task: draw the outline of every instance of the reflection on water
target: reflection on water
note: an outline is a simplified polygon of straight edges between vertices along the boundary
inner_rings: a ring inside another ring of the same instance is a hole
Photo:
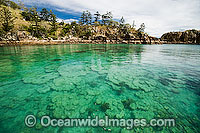
[[[154,131],[173,132],[198,132],[200,119],[200,66],[200,46],[194,45],[164,45],[160,46],[156,45],[94,45],[90,44],[88,45],[60,45],[38,46],[4,47],[0,47],[0,103],[1,101],[0,110],[0,132],[90,132],[103,132],[104,128],[93,128],[89,127],[81,128],[63,128],[53,127],[43,128],[38,124],[33,128],[29,128],[25,126],[24,121],[25,116],[29,114],[33,114],[39,118],[44,115],[48,115],[54,118],[84,118],[98,116],[103,118],[108,115],[111,118],[145,118],[149,120],[153,118],[175,118],[177,127],[164,127],[134,128],[133,131],[139,131],[150,132]],[[108,127],[114,132],[128,132],[127,129],[112,127]]]

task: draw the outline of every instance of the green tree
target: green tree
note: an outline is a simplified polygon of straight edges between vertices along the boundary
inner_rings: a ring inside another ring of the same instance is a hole
[[[8,4],[11,8],[16,9],[21,9],[21,7],[19,5],[12,1],[9,1],[9,4]]]
[[[57,29],[57,22],[56,18],[57,20],[56,16],[52,11],[51,9],[50,12],[50,17],[49,18],[50,24],[52,28],[51,27],[52,32],[55,32]]]
[[[122,18],[120,20],[120,24],[123,25],[125,24],[125,20],[122,15]]]
[[[87,25],[92,23],[92,17],[91,13],[87,10],[85,13],[85,24],[87,24]]]
[[[6,4],[5,1],[5,0],[0,0],[0,5],[2,5],[6,6],[8,5],[4,5]]]
[[[19,5],[20,9],[24,9],[25,7],[22,1],[20,0],[18,0],[18,7]]]
[[[101,14],[97,11],[94,15],[95,15],[94,19],[95,17],[95,22],[98,22],[100,20]]]
[[[90,12],[88,11],[83,11],[83,12],[80,18],[80,23],[83,24],[87,24],[87,25],[92,23],[92,16]]]
[[[14,2],[9,0],[0,0],[0,5],[7,6],[8,6],[14,9],[20,9],[21,7]]]
[[[80,32],[80,27],[76,22],[76,21],[72,22],[71,23],[71,33],[73,36],[77,36]]]
[[[110,25],[112,21],[113,16],[112,13],[113,12],[107,12],[108,20],[108,24]]]
[[[61,20],[63,21],[59,23],[60,26],[64,26],[64,24],[65,24],[63,20]]]
[[[40,10],[40,19],[42,20],[49,21],[50,14],[48,10],[45,8],[43,8],[41,12]]]
[[[68,33],[70,33],[71,25],[69,24],[65,24],[67,25],[64,25],[61,32],[61,36],[64,36]]]
[[[24,8],[24,11],[21,12],[22,17],[27,21],[31,21],[32,19],[32,15],[29,9],[28,8]]]
[[[2,30],[6,33],[12,30],[14,26],[14,21],[15,19],[12,14],[10,10],[9,11],[9,7],[4,7],[4,5],[0,11],[0,18],[1,22],[0,20],[2,26]]]
[[[107,13],[102,15],[102,21],[104,25],[109,24],[110,24],[110,20],[111,22],[113,17],[111,12],[107,12]]]
[[[86,24],[92,24],[92,15],[89,11],[85,12],[87,13],[86,20]]]
[[[80,18],[80,22],[81,24],[85,24],[86,22],[86,14],[84,10]]]
[[[31,17],[31,21],[32,21],[35,23],[31,25],[33,29],[32,34],[33,32],[33,36],[38,37],[42,36],[41,35],[40,31],[39,33],[40,25],[39,26],[40,19],[38,11],[37,13],[37,8],[33,7],[35,8],[30,8],[30,12],[29,10]]]
[[[139,26],[141,27],[137,30],[140,32],[144,32],[145,28],[146,28],[144,23],[143,23]]]

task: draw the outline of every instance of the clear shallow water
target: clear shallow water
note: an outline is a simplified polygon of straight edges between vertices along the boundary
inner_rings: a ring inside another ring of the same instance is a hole
[[[200,129],[200,65],[200,46],[194,45],[56,45],[54,46],[33,46],[11,47],[0,47],[0,128],[0,132],[103,132],[104,128],[93,128],[89,127],[79,128],[63,128],[53,127],[43,128],[38,125],[32,128],[25,127],[24,120],[27,114],[33,114],[38,118],[44,115],[48,115],[54,118],[84,118],[98,116],[103,118],[106,115],[112,118],[144,118],[148,119],[157,118],[176,118],[176,127],[162,127],[134,128],[132,131],[157,132],[198,132]],[[111,127],[112,132],[126,132],[130,131],[122,128],[117,128]]]

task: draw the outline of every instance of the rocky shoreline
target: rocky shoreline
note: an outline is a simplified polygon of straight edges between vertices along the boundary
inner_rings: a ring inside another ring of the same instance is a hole
[[[187,30],[183,32],[169,32],[162,35],[160,39],[165,43],[170,44],[200,44],[200,31],[198,30],[194,30],[195,29],[191,30]]]
[[[189,42],[176,42],[160,41],[155,41],[151,43],[144,42],[140,41],[134,41],[130,42],[126,41],[110,41],[110,40],[105,42],[100,40],[92,41],[94,40],[78,40],[80,41],[74,40],[49,40],[51,41],[43,40],[28,40],[24,41],[0,41],[0,46],[13,46],[30,45],[51,45],[68,44],[156,44],[160,45],[165,44],[191,44],[191,45],[195,43]]]
[[[19,31],[14,34],[7,34],[7,36],[3,38],[1,36],[0,41],[0,46],[27,45],[47,45],[66,44],[200,44],[200,32],[196,30],[188,30],[184,32],[171,32],[163,34],[160,38],[153,37],[145,34],[140,37],[140,38],[131,34],[128,35],[128,37],[123,39],[121,38],[112,39],[108,37],[103,34],[90,37],[89,39],[85,39],[71,36],[67,37],[61,37],[57,39],[59,40],[54,40],[51,38],[45,38],[39,39],[27,34],[25,31]]]
[[[154,41],[153,43],[149,43],[141,41],[131,41],[133,42],[125,41],[119,41],[111,40],[113,41],[107,40],[108,41],[94,40],[96,41],[92,40],[49,40],[51,41],[47,40],[28,40],[24,41],[0,41],[0,46],[7,46],[24,45],[49,45],[66,44],[163,44],[163,42],[161,41]]]
[[[130,34],[129,35],[128,37],[124,39],[115,37],[115,39],[112,39],[103,34],[95,35],[87,39],[75,37],[73,36],[60,37],[56,40],[52,39],[51,37],[39,39],[28,34],[27,32],[23,31],[18,31],[15,33],[10,33],[5,36],[0,38],[0,46],[9,45],[43,45],[66,44],[162,44],[163,42],[158,38],[153,37],[146,35],[141,36],[140,38]]]

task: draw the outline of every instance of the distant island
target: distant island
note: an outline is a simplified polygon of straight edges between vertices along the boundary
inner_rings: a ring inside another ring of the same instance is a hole
[[[132,25],[125,23],[125,19],[122,17],[119,21],[114,21],[112,13],[108,12],[104,14],[100,14],[98,11],[93,15],[88,11],[84,11],[80,17],[79,23],[75,21],[70,23],[58,22],[56,16],[51,9],[49,12],[45,7],[39,12],[36,7],[28,8],[24,7],[23,3],[17,3],[8,0],[4,0],[0,2],[0,45],[23,45],[46,44],[59,44],[63,43],[68,44],[118,44],[122,43],[125,44],[187,44],[200,44],[200,31],[194,29],[181,32],[171,32],[163,34],[160,38],[153,37],[144,32],[145,30],[145,25],[143,22],[140,26],[140,28],[136,29],[134,23]]]

